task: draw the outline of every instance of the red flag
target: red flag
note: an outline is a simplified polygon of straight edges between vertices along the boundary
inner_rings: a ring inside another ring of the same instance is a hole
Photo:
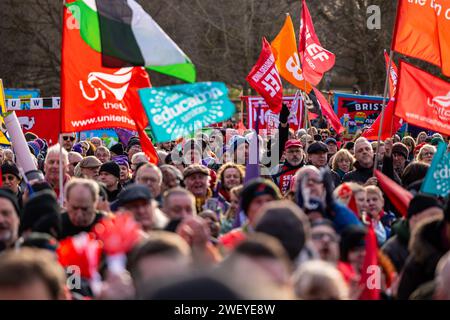
[[[391,61],[391,65],[390,70],[388,70],[389,66],[389,56],[385,49],[384,53],[385,59],[386,69],[389,75],[389,90],[390,96],[391,98],[395,96],[397,86],[398,74],[398,69],[394,62],[395,61]]]
[[[403,119],[408,123],[439,132],[446,135],[450,135],[450,83],[440,79],[418,68],[401,60],[400,64],[399,81],[397,90],[396,101],[397,99],[395,114]]]
[[[321,81],[323,74],[332,68],[335,63],[335,55],[329,51],[323,48],[315,32],[312,20],[305,0],[303,0],[302,11],[302,15],[299,39],[299,53],[301,57],[304,78],[314,86],[316,86]]]
[[[319,102],[320,103],[323,116],[328,120],[331,126],[338,134],[342,133],[345,129],[342,125],[339,119],[330,105],[327,100],[318,89],[314,88],[313,89]]]
[[[283,89],[279,73],[275,64],[275,58],[270,45],[267,40],[263,37],[263,44],[261,53],[257,62],[246,78],[247,82],[263,97],[269,106],[273,113],[278,114],[280,113],[282,106]]]
[[[407,213],[408,206],[413,197],[411,193],[403,188],[391,179],[379,171],[375,169],[375,175],[377,179],[381,189],[401,215],[405,217]]]
[[[436,65],[440,67],[444,75],[450,76],[450,33],[447,31],[450,30],[450,9],[448,1],[442,1],[442,5],[435,1],[423,1],[399,0],[395,27],[393,36],[392,49],[402,54],[423,60]],[[431,2],[430,4],[425,2]]]
[[[364,288],[358,300],[380,300],[381,284],[381,269],[378,265],[378,261],[377,254],[378,250],[377,241],[375,233],[373,226],[371,222],[368,228],[367,234],[365,238],[365,251],[366,251],[362,269],[360,283]]]
[[[395,107],[395,102],[392,98],[385,107],[385,111],[383,123],[383,128],[380,139],[384,140],[393,136],[401,127],[403,123],[402,119],[394,115]],[[378,140],[379,129],[381,121],[381,112],[372,125],[362,133],[362,136],[370,140]]]
[[[148,120],[141,105],[137,90],[142,88],[151,86],[148,75],[142,67],[124,68],[103,68],[101,62],[101,53],[96,52],[87,45],[83,40],[78,29],[68,22],[73,18],[72,13],[64,7],[63,38],[61,80],[61,132],[76,132],[88,130],[107,128],[121,128],[138,131],[140,136],[143,149],[153,163],[157,158],[156,153],[150,141],[143,130],[148,124]]]

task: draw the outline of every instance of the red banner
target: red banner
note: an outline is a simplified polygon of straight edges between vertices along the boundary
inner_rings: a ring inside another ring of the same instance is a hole
[[[323,48],[315,32],[313,22],[307,6],[305,0],[303,0],[302,9],[302,15],[299,39],[299,51],[301,58],[304,78],[314,86],[318,85],[322,78],[324,73],[331,69],[335,63],[335,55],[329,51]]]
[[[395,28],[393,38],[392,49],[402,54],[423,60],[438,66],[441,68],[444,75],[450,76],[450,1],[427,1],[423,0],[419,1],[403,0],[399,0]]]
[[[327,119],[331,127],[339,134],[345,131],[345,129],[342,125],[339,119],[326,99],[318,89],[314,88],[313,89],[320,104],[323,116]]]
[[[450,83],[440,79],[418,68],[403,61],[400,61],[400,73],[396,99],[397,101],[395,114],[403,119],[408,123],[439,132],[446,135],[450,135]]]
[[[44,139],[51,145],[58,143],[58,137],[60,130],[60,109],[47,109],[18,110],[15,110],[18,119],[24,133],[31,132],[35,134],[40,138]]]
[[[275,58],[272,52],[270,45],[264,37],[263,39],[263,44],[261,53],[257,62],[246,78],[247,82],[263,97],[272,111],[276,114],[280,113],[282,106],[283,91],[280,76],[275,64]]]
[[[395,104],[394,100],[390,100],[387,104],[385,108],[385,112],[383,122],[383,126],[380,139],[384,140],[393,136],[401,127],[403,123],[401,119],[394,115],[395,108]],[[363,132],[362,136],[370,140],[377,140],[378,138],[379,130],[381,122],[381,112],[372,125],[372,126]]]
[[[138,131],[143,150],[152,162],[157,163],[157,154],[151,142],[144,131],[148,124],[148,119],[145,115],[137,90],[151,86],[149,78],[144,68],[140,67],[119,68],[106,68],[101,65],[101,53],[94,51],[82,38],[79,30],[68,23],[73,16],[68,9],[64,7],[61,79],[61,126],[62,132],[75,132],[107,128],[120,128]]]
[[[271,135],[276,128],[277,130],[279,123],[279,114],[275,114],[269,107],[262,97],[256,96],[245,96],[240,98],[244,100],[247,106],[247,127],[250,129],[255,129],[256,117],[259,116],[259,131],[261,135]],[[301,102],[293,104],[294,100],[294,96],[285,96],[283,99],[283,103],[287,105],[291,110],[291,114],[289,118],[290,128],[296,131],[303,126],[301,122],[302,116]],[[261,105],[261,109],[258,115],[258,106]]]
[[[386,69],[389,75],[389,96],[394,98],[396,91],[398,79],[398,69],[393,60],[391,64],[390,70],[388,70],[389,66],[389,62],[390,58],[386,51],[384,51]]]

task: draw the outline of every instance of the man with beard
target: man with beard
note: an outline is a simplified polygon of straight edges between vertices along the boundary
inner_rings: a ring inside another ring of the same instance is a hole
[[[279,188],[282,194],[285,194],[289,189],[291,179],[298,169],[302,167],[304,164],[305,155],[303,151],[301,142],[295,139],[291,139],[286,142],[284,151],[285,157],[285,162],[275,167],[272,175],[272,179]]]
[[[12,247],[18,238],[19,222],[20,224],[19,215],[19,210],[17,202],[16,197],[11,191],[0,187],[0,252],[8,248]]]
[[[62,140],[63,148],[68,152],[72,151],[72,149],[75,143],[76,139],[76,133],[65,133],[60,136],[62,136]]]

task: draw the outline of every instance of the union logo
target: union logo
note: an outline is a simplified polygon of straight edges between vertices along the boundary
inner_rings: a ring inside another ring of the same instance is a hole
[[[429,97],[427,100],[427,104],[434,109],[439,119],[446,122],[450,120],[450,92],[448,92],[446,96],[438,96],[431,99]]]

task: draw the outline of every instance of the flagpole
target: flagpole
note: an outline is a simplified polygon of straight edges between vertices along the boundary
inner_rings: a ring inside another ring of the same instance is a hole
[[[375,176],[375,171],[377,168],[378,163],[380,155],[380,145],[381,137],[383,126],[384,116],[385,114],[386,100],[388,93],[388,87],[390,71],[392,64],[393,54],[394,52],[391,48],[390,52],[388,66],[386,74],[384,92],[383,96],[382,109],[380,123],[377,142],[377,149],[374,166],[373,171],[373,176]]]
[[[59,201],[61,206],[65,205],[64,204],[63,202],[64,200],[63,181],[63,166],[62,161],[63,163],[62,156],[62,135],[60,132],[59,137],[59,148],[60,146],[59,155]]]

